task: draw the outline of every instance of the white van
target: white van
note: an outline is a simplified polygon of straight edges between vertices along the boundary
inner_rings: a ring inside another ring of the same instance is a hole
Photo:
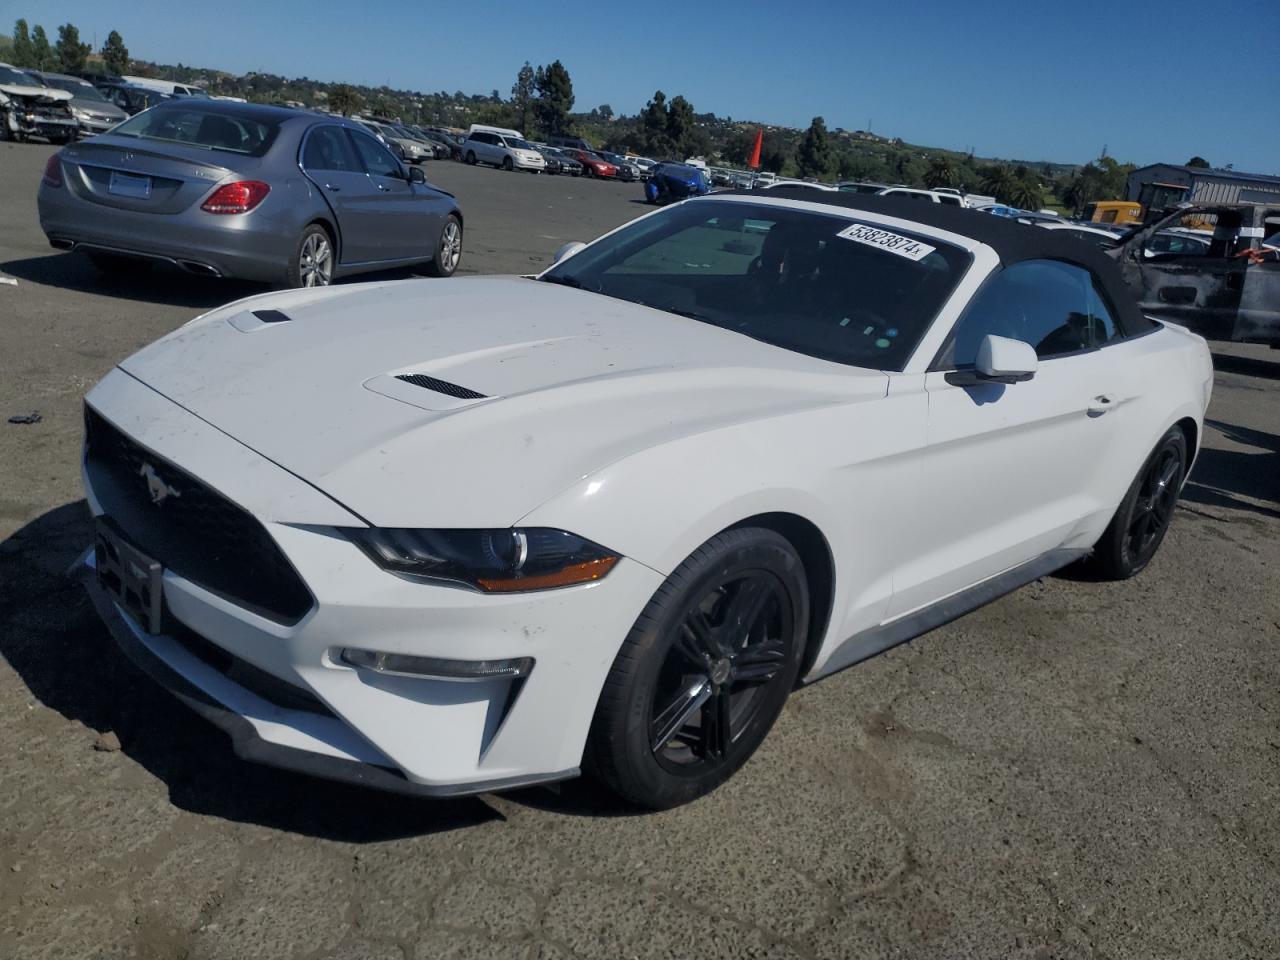
[[[135,86],[176,97],[190,97],[208,99],[210,95],[202,89],[193,85],[150,78],[125,75],[121,77],[122,80]]]
[[[538,174],[546,168],[546,161],[543,155],[516,131],[473,124],[466,139],[459,148],[464,162],[473,165],[480,163],[487,164],[507,170],[526,170]]]

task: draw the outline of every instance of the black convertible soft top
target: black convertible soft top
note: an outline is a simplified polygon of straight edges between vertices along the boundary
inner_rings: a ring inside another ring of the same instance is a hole
[[[970,238],[991,247],[1005,266],[1025,260],[1059,260],[1090,270],[1116,315],[1116,319],[1126,334],[1136,334],[1151,328],[1151,323],[1141,314],[1133,293],[1126,284],[1115,261],[1093,244],[1071,236],[1069,231],[1049,230],[975,210],[897,196],[821,191],[799,187],[793,188],[779,187],[763,192],[748,190],[724,191],[710,197],[733,195],[754,199],[784,199],[814,203],[898,218]]]

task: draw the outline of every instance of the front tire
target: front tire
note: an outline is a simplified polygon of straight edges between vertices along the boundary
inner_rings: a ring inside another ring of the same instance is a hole
[[[1096,574],[1104,579],[1121,580],[1134,576],[1146,567],[1157,551],[1172,520],[1177,499],[1187,470],[1188,456],[1187,442],[1182,430],[1175,425],[1161,439],[1142,467],[1088,561]]]
[[[775,722],[799,673],[809,625],[809,594],[802,562],[791,543],[772,530],[746,527],[717,535],[695,551],[654,594],[625,640],[606,679],[594,717],[588,745],[588,768],[624,800],[642,807],[665,810],[712,792],[749,759]]]
[[[476,154],[472,151],[467,151],[465,158],[465,162],[469,165],[476,165],[477,161]]]
[[[463,235],[461,222],[456,215],[451,214],[445,219],[432,261],[423,265],[421,272],[431,277],[444,278],[452,276],[456,270],[462,254],[462,243]]]
[[[333,244],[328,231],[318,224],[311,224],[303,231],[288,264],[285,285],[289,288],[328,286],[332,281],[336,259]]]
[[[507,156],[503,158],[501,166],[505,172],[511,172],[513,169],[513,162],[510,156]]]

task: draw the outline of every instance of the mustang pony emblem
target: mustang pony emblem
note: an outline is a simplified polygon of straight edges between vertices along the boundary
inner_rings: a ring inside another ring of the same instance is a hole
[[[139,475],[145,478],[152,504],[160,505],[167,497],[181,497],[180,492],[162,479],[150,463],[144,463],[139,470]]]

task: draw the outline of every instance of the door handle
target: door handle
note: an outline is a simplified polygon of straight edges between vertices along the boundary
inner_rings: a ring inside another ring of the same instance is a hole
[[[339,186],[328,183],[326,183],[325,188],[331,192],[339,192],[341,188]]]
[[[1112,409],[1116,406],[1114,396],[1107,394],[1103,394],[1094,397],[1087,408],[1089,416],[1094,417],[1102,416]]]

